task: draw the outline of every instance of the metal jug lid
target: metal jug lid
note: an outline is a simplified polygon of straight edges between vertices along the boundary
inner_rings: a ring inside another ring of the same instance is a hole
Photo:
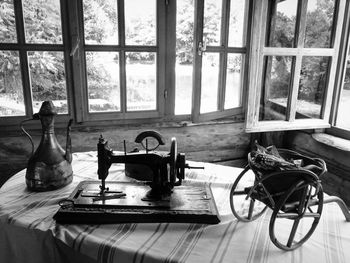
[[[57,113],[54,106],[52,101],[44,101],[42,104],[41,109],[40,107],[39,115],[43,116],[52,115],[57,115]]]

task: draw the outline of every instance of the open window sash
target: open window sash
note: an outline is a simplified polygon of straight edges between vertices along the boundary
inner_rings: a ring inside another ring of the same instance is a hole
[[[330,127],[329,121],[338,59],[338,52],[340,43],[346,0],[334,1],[334,11],[331,31],[329,41],[329,46],[317,47],[310,45],[307,41],[307,20],[310,16],[309,12],[308,0],[299,0],[296,8],[295,17],[290,20],[295,19],[295,33],[291,43],[284,46],[279,43],[273,43],[273,31],[278,19],[277,14],[281,16],[278,9],[278,5],[288,1],[273,1],[264,0],[254,1],[253,8],[254,15],[252,22],[250,58],[249,64],[248,83],[249,87],[247,99],[246,120],[246,132],[259,132],[304,129],[326,128]],[[306,92],[303,88],[307,89],[310,82],[304,81],[310,74],[315,74],[315,67],[317,75],[316,91],[321,88],[320,94],[314,94],[313,101],[309,102],[310,98],[304,99]],[[278,76],[284,74],[283,83]],[[270,27],[264,28],[267,23]]]

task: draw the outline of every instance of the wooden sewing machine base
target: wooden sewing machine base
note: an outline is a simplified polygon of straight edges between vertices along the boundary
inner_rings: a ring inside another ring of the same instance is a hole
[[[67,200],[66,205],[61,205],[61,207],[54,217],[57,222],[65,224],[97,224],[120,223],[155,223],[163,222],[186,223],[195,223],[216,224],[220,222],[215,203],[210,187],[206,185],[200,186],[193,186],[183,185],[174,187],[173,192],[170,196],[161,200],[149,200],[144,198],[151,188],[144,183],[134,182],[106,182],[109,191],[102,196],[99,192],[100,181],[82,181],[72,193]]]

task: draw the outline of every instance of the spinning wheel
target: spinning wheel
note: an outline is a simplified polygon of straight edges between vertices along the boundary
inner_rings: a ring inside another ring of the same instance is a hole
[[[246,166],[245,168],[239,175],[235,181],[231,189],[230,196],[230,203],[231,209],[236,218],[240,220],[240,221],[249,222],[254,220],[261,216],[266,210],[267,206],[256,198],[261,195],[264,190],[262,186],[256,187],[251,196],[249,193],[255,185],[256,179],[256,175],[251,171],[249,166]],[[256,196],[254,198],[253,194]]]
[[[239,221],[248,222],[252,221],[260,217],[268,207],[272,210],[269,226],[269,235],[272,242],[280,249],[289,251],[298,248],[309,239],[315,230],[320,220],[323,207],[323,204],[335,202],[339,205],[347,221],[350,221],[350,212],[343,200],[337,197],[328,197],[325,201],[321,182],[319,178],[327,172],[326,164],[322,159],[316,158],[311,158],[290,150],[280,149],[278,153],[273,155],[267,150],[262,156],[261,151],[257,153],[248,153],[248,164],[236,179],[231,189],[230,196],[230,203],[232,212]],[[301,165],[297,166],[293,163],[284,160],[296,160]]]
[[[308,180],[302,180],[298,181],[286,191],[274,209],[270,220],[269,229],[270,240],[279,248],[286,250],[294,250],[308,240],[316,228],[321,216],[323,205],[323,192],[322,187],[319,182]],[[299,197],[295,201],[293,196]],[[289,232],[285,230],[289,228]]]

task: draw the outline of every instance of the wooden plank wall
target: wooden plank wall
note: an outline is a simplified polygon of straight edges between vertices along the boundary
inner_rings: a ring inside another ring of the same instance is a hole
[[[299,131],[293,131],[286,134],[288,146],[287,147],[295,150],[301,153],[314,157],[321,158],[326,162],[328,171],[321,179],[324,191],[328,194],[338,196],[344,200],[350,208],[350,162],[349,164],[350,156],[350,149],[341,149],[329,143],[325,143],[315,139],[311,133]]]
[[[169,125],[156,124],[148,125],[127,125],[112,127],[83,128],[73,127],[71,135],[73,152],[91,151],[95,151],[99,136],[102,134],[109,142],[109,144],[113,150],[123,150],[123,140],[126,140],[127,148],[128,152],[136,147],[140,148],[140,145],[134,143],[134,140],[141,131],[150,130],[154,130],[160,132],[166,141],[166,145],[159,150],[170,151],[170,141],[172,137],[176,137],[178,144],[178,151],[185,153],[188,160],[211,162],[215,162],[227,165],[236,166],[242,166],[245,162],[247,153],[250,148],[250,135],[245,133],[243,123],[225,122],[227,123],[208,123],[195,125],[186,123]],[[9,177],[25,167],[31,151],[31,146],[29,140],[25,135],[19,132],[14,134],[0,134],[0,186]],[[65,148],[66,135],[64,129],[55,129],[57,138],[62,147]],[[37,148],[41,137],[41,130],[29,131],[32,136]]]

